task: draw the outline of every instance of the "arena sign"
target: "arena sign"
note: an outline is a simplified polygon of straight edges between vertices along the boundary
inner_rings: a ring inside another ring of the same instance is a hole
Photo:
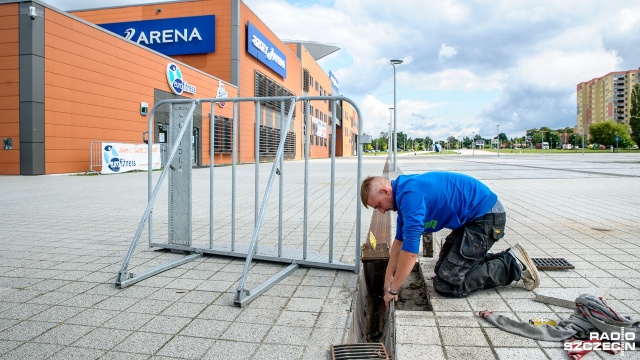
[[[127,22],[99,24],[103,28],[120,35],[132,41],[168,56],[177,55],[200,54],[215,52],[215,15],[201,16]]]
[[[282,77],[286,79],[286,56],[260,32],[248,21],[247,30],[247,51],[256,58]]]

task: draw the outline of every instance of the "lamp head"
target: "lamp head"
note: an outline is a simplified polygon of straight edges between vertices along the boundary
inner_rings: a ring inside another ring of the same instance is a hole
[[[394,65],[398,65],[403,63],[403,60],[397,59],[393,59],[395,60],[390,60],[390,63]]]
[[[37,17],[38,15],[35,6],[29,6],[28,12],[28,16],[32,19],[30,20],[35,20]]]

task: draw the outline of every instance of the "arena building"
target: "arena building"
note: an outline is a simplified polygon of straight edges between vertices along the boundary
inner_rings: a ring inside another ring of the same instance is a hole
[[[240,0],[200,0],[115,7],[66,12],[39,1],[0,1],[0,128],[3,147],[0,151],[0,175],[32,175],[85,172],[92,167],[92,147],[103,142],[142,143],[148,127],[149,111],[160,99],[195,98],[338,95],[338,81],[316,62],[340,48],[336,46],[307,41],[283,42]],[[194,117],[192,162],[194,166],[209,166],[210,123],[215,127],[213,164],[231,163],[232,107],[217,103],[212,120],[211,102],[200,103]],[[309,134],[311,158],[329,157],[332,119],[329,101],[313,101],[310,110],[313,132]],[[358,117],[349,102],[338,102],[336,114],[336,156],[356,155]],[[237,111],[238,125],[236,162],[255,162],[255,106],[253,102],[242,102]],[[282,121],[279,103],[270,103],[260,109],[260,161],[273,159]],[[299,159],[304,156],[304,109],[298,103],[292,125],[286,130],[285,159]],[[163,144],[167,138],[168,110],[161,107],[154,117],[152,142]],[[177,77],[180,81],[179,89],[172,85]]]

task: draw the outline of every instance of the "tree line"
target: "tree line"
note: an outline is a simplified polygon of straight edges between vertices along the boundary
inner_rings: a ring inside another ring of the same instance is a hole
[[[636,145],[640,146],[640,84],[635,84],[632,90],[630,102],[630,126],[612,121],[601,122],[590,125],[588,129],[588,134],[574,133],[574,128],[570,127],[555,129],[544,127],[527,129],[525,136],[512,138],[508,138],[505,133],[499,133],[498,138],[502,148],[527,147],[535,147],[546,141],[550,147],[559,148],[564,144],[569,144],[580,147],[589,145],[594,144],[624,148],[628,148]],[[397,135],[399,150],[411,151],[432,150],[434,143],[438,143],[445,149],[471,148],[473,142],[483,141],[486,147],[495,146],[495,138],[484,138],[477,134],[472,138],[467,136],[458,138],[451,136],[444,140],[435,141],[429,137],[419,138],[411,138],[401,130]],[[365,145],[365,150],[387,152],[389,147],[388,132],[380,132],[379,136],[370,143]]]

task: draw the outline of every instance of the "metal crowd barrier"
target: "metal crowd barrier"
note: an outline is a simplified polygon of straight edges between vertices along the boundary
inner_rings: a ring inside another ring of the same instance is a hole
[[[356,104],[350,99],[340,96],[285,96],[281,97],[261,97],[163,100],[155,104],[149,116],[148,131],[149,136],[148,147],[152,147],[154,116],[159,106],[169,105],[169,132],[166,164],[154,186],[152,170],[148,172],[148,202],[116,279],[116,286],[123,288],[208,254],[245,259],[243,271],[235,293],[234,304],[238,306],[245,305],[300,267],[311,267],[359,272],[360,262],[361,207],[359,203],[362,172],[362,150],[369,137],[362,136],[363,126],[362,116]],[[278,205],[278,235],[277,246],[258,244],[269,198],[276,176],[286,172],[283,156],[287,131],[292,123],[296,104],[300,101],[304,107],[304,119],[305,129],[312,130],[310,101],[329,101],[332,114],[330,150],[331,160],[331,177],[329,205],[330,219],[327,254],[308,248],[308,233],[310,224],[309,201],[310,136],[308,131],[304,130],[304,180],[302,221],[303,231],[301,242],[290,249],[283,247],[283,176],[279,176]],[[260,203],[259,161],[255,161],[255,219],[250,245],[237,241],[237,192],[238,119],[239,105],[243,102],[255,102],[255,160],[260,158],[260,144],[261,106],[268,103],[271,109],[280,109],[280,141]],[[352,104],[358,116],[358,143],[356,196],[355,209],[356,213],[355,236],[356,243],[353,249],[353,263],[342,263],[334,257],[335,187],[336,101],[343,101]],[[191,142],[193,115],[197,104],[211,102],[209,189],[209,244],[201,247],[193,245],[193,232]],[[214,205],[216,196],[223,195],[214,190],[214,173],[215,105],[219,101],[233,104],[231,167],[231,230],[229,239],[214,239]],[[184,257],[166,262],[135,275],[128,270],[139,240],[146,224],[148,225],[149,246],[187,253]],[[168,240],[165,244],[154,241],[153,236],[152,218],[153,208],[164,181],[168,177]],[[245,289],[247,279],[253,260],[259,260],[287,264],[288,266],[251,290]],[[272,105],[279,101],[279,107]]]
[[[87,173],[91,172],[100,174],[100,171],[96,168],[102,168],[102,163],[103,163],[102,159],[103,155],[102,150],[102,141],[92,141],[90,145],[90,167]]]

